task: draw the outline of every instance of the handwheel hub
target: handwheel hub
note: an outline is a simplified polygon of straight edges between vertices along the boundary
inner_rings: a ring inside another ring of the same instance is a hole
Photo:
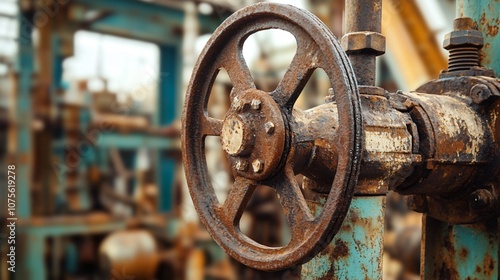
[[[285,147],[285,126],[280,108],[269,94],[260,90],[255,89],[251,89],[239,94],[237,93],[233,94],[232,105],[224,120],[221,133],[221,143],[234,172],[238,175],[254,180],[265,180],[274,174],[277,170],[281,161]]]

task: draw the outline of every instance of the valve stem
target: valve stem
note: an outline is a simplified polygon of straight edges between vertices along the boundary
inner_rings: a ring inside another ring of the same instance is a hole
[[[450,72],[469,70],[473,67],[476,67],[480,65],[480,57],[479,53],[484,41],[482,33],[476,29],[472,18],[464,17],[454,19],[454,31],[446,35],[442,46],[449,51],[448,70]]]

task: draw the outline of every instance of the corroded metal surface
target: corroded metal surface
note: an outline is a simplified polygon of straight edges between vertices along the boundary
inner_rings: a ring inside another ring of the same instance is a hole
[[[481,60],[481,65],[493,69],[497,74],[500,74],[500,52],[497,50],[500,43],[500,1],[480,0],[457,0],[457,16],[464,17],[471,17],[474,21],[474,25],[478,27],[478,30],[482,32],[484,37],[484,45],[480,52]]]
[[[453,225],[441,222],[430,217],[424,217],[422,263],[423,261],[422,279],[498,279],[498,268],[499,264],[498,253],[498,248],[497,225],[496,220],[472,225]]]
[[[427,141],[428,152],[441,150],[441,155],[447,154],[449,158],[428,163],[426,169],[435,175],[420,174],[424,179],[440,176],[439,180],[446,178],[442,183],[435,181],[431,191],[431,180],[424,184],[425,195],[410,196],[409,203],[414,210],[425,213],[423,230],[421,279],[498,279],[499,268],[498,219],[500,208],[498,203],[500,176],[500,126],[498,120],[500,116],[499,80],[491,69],[476,67],[480,64],[484,67],[493,68],[498,74],[500,69],[498,50],[499,37],[498,32],[500,1],[480,1],[458,0],[457,5],[457,14],[463,18],[455,20],[455,30],[468,30],[462,33],[452,32],[445,41],[445,45],[450,51],[449,72],[442,72],[439,79],[429,82],[420,87],[417,91],[432,93],[439,96],[448,96],[466,105],[466,109],[452,108],[462,122],[443,126],[438,124],[434,130],[439,130],[439,135],[448,134],[449,139],[435,138],[433,146]],[[454,157],[450,152],[461,145],[465,145]],[[458,117],[444,116],[445,120],[439,120],[443,124]],[[481,33],[484,37],[484,46],[480,52],[481,63],[479,63],[478,48],[483,45]],[[460,128],[453,136],[445,131],[451,132],[450,127]],[[462,117],[469,120],[476,119],[472,122],[463,121]],[[469,225],[456,225],[459,223],[473,223]],[[477,27],[480,31],[468,32]],[[463,16],[470,16],[473,20]]]
[[[232,256],[245,265],[264,270],[282,270],[308,261],[328,245],[339,228],[353,194],[381,195],[392,189],[411,196],[408,200],[414,209],[440,220],[453,223],[470,223],[487,220],[499,214],[500,142],[500,82],[491,70],[479,67],[477,50],[481,45],[480,34],[471,30],[472,22],[468,19],[457,20],[455,31],[450,34],[445,44],[452,53],[449,71],[442,72],[439,79],[428,82],[414,92],[389,93],[374,86],[375,70],[375,55],[383,53],[384,43],[380,31],[381,1],[359,1],[348,4],[347,34],[343,41],[360,85],[359,97],[351,66],[328,29],[309,13],[289,6],[266,3],[245,8],[232,16],[218,29],[201,54],[191,81],[184,109],[182,138],[186,171],[191,195],[202,221],[218,244]],[[295,35],[298,47],[297,54],[276,90],[268,93],[256,89],[253,80],[242,56],[242,44],[251,33],[270,28],[282,29]],[[254,189],[259,185],[271,186],[277,193],[292,231],[291,242],[283,247],[268,247],[251,240],[239,231],[239,219]],[[236,180],[224,205],[218,202],[210,182],[203,152],[205,136],[219,136]],[[324,68],[333,87],[325,104],[306,111],[291,108],[315,68]],[[220,68],[226,69],[234,86],[230,97],[231,107],[223,121],[209,117],[206,109],[212,83]],[[354,252],[340,237],[311,263],[319,277],[331,277],[332,265],[353,257]],[[305,175],[303,187],[327,197],[317,218],[311,212],[294,177],[295,173]],[[445,270],[433,276],[453,278],[458,275],[466,275],[443,264]],[[372,240],[352,236],[358,250]],[[370,228],[374,238],[382,234],[367,223],[359,228]],[[479,273],[488,274],[490,265],[485,265]],[[365,249],[373,254],[376,245]],[[359,172],[359,186],[353,188]],[[347,224],[352,227],[357,222],[351,219]],[[436,242],[448,239],[443,234]],[[344,232],[355,232],[353,227]],[[360,161],[364,168],[358,171]]]
[[[421,158],[418,152],[418,133],[409,129],[413,124],[409,115],[393,108],[386,97],[371,95],[362,95],[361,99],[364,128],[364,139],[362,163],[362,167],[355,194],[365,195],[386,194],[388,190],[396,188],[411,174],[415,165],[420,163]],[[337,115],[337,105],[334,101],[311,109],[304,112],[294,110],[294,121],[291,125],[292,131],[308,131],[299,134],[310,138],[303,138],[300,142],[304,144],[309,143],[311,147],[302,147],[303,153],[299,153],[294,166],[310,179],[305,181],[305,187],[316,192],[328,193],[336,171],[337,154],[335,142],[337,136],[338,120],[333,116]]]
[[[263,270],[279,270],[306,262],[323,249],[338,231],[349,206],[358,174],[361,155],[361,119],[359,95],[349,61],[331,32],[314,16],[306,11],[291,6],[269,3],[261,3],[240,10],[225,21],[216,31],[201,54],[193,73],[188,91],[183,113],[183,130],[182,135],[183,159],[191,195],[201,220],[217,243],[230,255],[245,265]],[[328,198],[320,215],[314,217],[308,207],[294,176],[294,159],[311,145],[300,141],[305,138],[297,131],[288,129],[294,121],[292,110],[293,105],[315,68],[323,68],[330,79],[337,104],[338,114],[338,125],[335,147],[338,157],[335,176]],[[257,90],[242,55],[242,47],[246,38],[253,33],[270,28],[280,29],[290,32],[297,40],[297,53],[283,79],[274,92],[264,93]],[[291,242],[283,247],[268,247],[251,240],[240,232],[238,224],[242,213],[256,185],[268,185],[276,190],[291,229]],[[223,206],[219,203],[210,182],[204,154],[204,137],[211,135],[220,136],[224,127],[223,142],[236,179]],[[233,84],[231,98],[232,106],[224,121],[209,117],[206,109],[212,83],[220,68],[226,69]],[[255,130],[255,138],[248,134],[250,130]],[[247,118],[258,125],[249,124]],[[254,99],[261,102],[259,107]]]
[[[330,244],[319,254],[309,262],[302,266],[302,280],[337,279],[382,279],[382,264],[384,229],[384,212],[385,196],[355,196],[352,201],[351,206],[340,230]],[[310,202],[315,210],[321,212],[321,205],[315,202]]]
[[[431,171],[422,178],[411,188],[411,192],[416,193],[439,194],[445,195],[458,191],[470,185],[474,175],[489,158],[490,142],[489,143],[490,133],[482,116],[467,104],[450,96],[419,93],[404,93],[407,97],[416,102],[421,109],[421,114],[417,117],[428,119],[429,127],[424,121],[416,123],[422,133],[422,140],[428,141],[428,145],[422,145],[421,153],[427,163],[425,168]],[[436,186],[440,182],[447,185]],[[456,174],[464,174],[459,176]]]
[[[470,223],[487,220],[491,217],[499,214],[498,197],[500,170],[499,128],[498,123],[500,96],[500,82],[491,70],[476,67],[464,71],[443,73],[440,78],[422,85],[417,92],[428,92],[433,94],[411,93],[402,95],[412,100],[404,101],[412,108],[410,114],[417,125],[420,137],[421,152],[424,164],[416,168],[414,175],[397,190],[406,194],[420,194],[409,199],[410,206],[416,211],[424,212],[437,219],[451,223]]]
[[[232,97],[232,105],[230,109],[226,114],[222,127],[221,136],[222,146],[226,153],[229,164],[235,169],[234,176],[236,177],[240,176],[254,180],[264,180],[276,173],[281,161],[282,155],[285,149],[285,125],[280,108],[268,93],[255,89],[251,89],[239,94],[233,93]]]
[[[385,96],[362,94],[361,99],[364,128],[364,145],[362,161],[362,167],[355,194],[383,194],[392,189],[400,193],[416,195],[409,199],[413,209],[420,212],[425,212],[438,219],[453,223],[470,223],[486,219],[499,213],[498,200],[499,176],[498,107],[500,92],[500,82],[492,76],[492,71],[483,68],[474,67],[464,71],[443,73],[440,79],[428,82],[415,92],[386,93]],[[302,147],[302,153],[298,153],[295,168],[307,176],[304,186],[316,192],[328,192],[336,170],[337,153],[335,144],[338,122],[335,118],[324,118],[328,115],[335,116],[337,111],[334,96],[329,98],[331,102],[304,112],[294,111],[294,121],[291,125],[292,131],[308,131],[299,135],[310,137],[302,139],[300,143],[309,143],[311,147]]]
[[[454,24],[454,31],[446,35],[442,46],[450,52],[448,64],[448,71],[452,72],[455,71],[468,70],[473,67],[479,66],[479,49],[483,46],[484,42],[482,33],[474,28],[474,23],[471,18],[464,17],[455,19]]]
[[[385,37],[380,34],[381,30],[382,6],[382,0],[375,0],[371,1],[361,0],[353,0],[347,2],[345,11],[346,17],[346,34],[342,39],[343,46],[347,47],[344,50],[349,54],[349,58],[354,69],[358,85],[375,86],[376,56],[385,53]]]

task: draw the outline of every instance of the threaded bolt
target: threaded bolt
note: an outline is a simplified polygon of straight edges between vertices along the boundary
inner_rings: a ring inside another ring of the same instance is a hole
[[[465,17],[454,19],[454,31],[446,35],[442,46],[449,51],[448,70],[450,72],[468,70],[479,65],[480,59],[479,51],[483,45],[484,41],[482,33],[475,29],[474,21],[471,18]]]
[[[479,49],[475,47],[459,47],[461,48],[450,49],[449,52],[448,71],[452,72],[455,71],[468,70],[473,67],[479,66]]]

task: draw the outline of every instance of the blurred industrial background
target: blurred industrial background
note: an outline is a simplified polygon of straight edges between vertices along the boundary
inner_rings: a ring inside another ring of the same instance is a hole
[[[5,238],[1,242],[0,279],[33,279],[274,279],[278,276],[248,269],[231,260],[215,243],[199,223],[188,193],[180,158],[180,113],[193,66],[206,41],[221,22],[237,9],[261,1],[245,0],[0,0],[0,160],[3,168],[9,164],[16,165],[17,274],[8,274]],[[440,47],[445,33],[451,31],[455,10],[455,0],[383,0],[382,30],[387,39],[387,53],[378,58],[377,84],[388,90],[410,90],[435,77],[446,67],[447,52]],[[419,279],[421,215],[408,210],[404,201],[397,194],[389,193],[387,201],[384,271],[385,279]],[[274,90],[295,54],[296,42],[289,33],[271,30],[252,35],[244,44],[244,56],[258,87],[264,90]],[[267,189],[261,188],[254,195],[241,222],[242,230],[263,244],[282,244],[288,238],[281,211]],[[314,12],[340,39],[343,28],[344,0],[284,0],[275,2],[289,3]],[[209,139],[205,147],[213,184],[222,201],[232,181],[218,139]],[[317,71],[306,87],[297,104],[301,108],[309,108],[322,103],[331,85],[325,74]],[[210,102],[210,114],[222,118],[228,107],[231,82],[226,74],[221,71],[215,82]],[[6,200],[7,188],[0,187],[2,224],[7,216]],[[6,175],[2,170],[0,182],[6,182]]]

